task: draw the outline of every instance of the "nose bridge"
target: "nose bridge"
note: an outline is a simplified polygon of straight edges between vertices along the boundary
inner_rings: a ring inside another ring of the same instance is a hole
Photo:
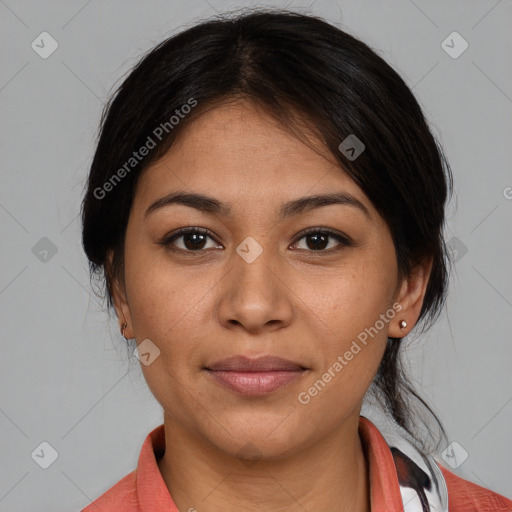
[[[249,236],[236,247],[236,251],[232,256],[231,269],[228,280],[229,292],[222,296],[220,310],[222,321],[231,323],[235,322],[243,325],[249,330],[256,330],[271,322],[273,324],[288,321],[291,313],[291,306],[286,292],[286,288],[282,285],[278,270],[277,253],[273,248],[265,247],[254,238]]]
[[[244,289],[252,294],[257,290],[258,294],[263,294],[268,300],[273,292],[273,281],[275,277],[275,262],[273,261],[275,253],[267,244],[263,245],[263,241],[258,242],[254,237],[248,235],[236,248],[236,255],[233,255],[233,269],[235,273],[234,277],[240,289],[239,292],[243,293]]]

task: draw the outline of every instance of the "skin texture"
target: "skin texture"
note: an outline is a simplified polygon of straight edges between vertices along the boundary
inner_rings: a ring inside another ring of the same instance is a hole
[[[114,284],[114,300],[120,324],[127,323],[126,337],[135,337],[138,343],[149,338],[162,352],[149,366],[141,365],[149,387],[163,408],[167,449],[158,466],[178,509],[209,511],[370,511],[367,464],[357,431],[361,402],[378,369],[388,337],[404,337],[418,319],[430,269],[429,264],[417,268],[409,278],[399,282],[395,252],[389,229],[360,188],[346,175],[325,148],[311,139],[314,149],[295,137],[261,109],[246,101],[237,100],[216,107],[198,118],[183,131],[165,156],[145,170],[137,186],[126,232],[124,282]],[[247,397],[226,389],[206,374],[203,367],[232,355],[260,356],[270,354],[297,362],[308,369],[299,379],[263,397]],[[298,394],[308,390],[350,347],[359,334],[372,325],[398,301],[402,308],[334,378],[306,404],[299,403]],[[368,214],[353,206],[336,204],[322,207],[281,220],[277,213],[282,204],[300,197],[341,191],[353,195],[367,208]],[[151,203],[174,191],[202,193],[229,204],[233,212],[228,216],[204,213],[185,205],[169,205],[144,216]],[[183,227],[200,227],[210,231],[200,255],[185,235],[164,246],[159,243],[166,235]],[[348,246],[330,236],[321,250],[315,250],[315,240],[299,234],[306,228],[330,228],[352,240]],[[249,264],[235,250],[248,236],[256,240],[264,252]],[[397,323],[406,319],[408,327],[402,332]]]

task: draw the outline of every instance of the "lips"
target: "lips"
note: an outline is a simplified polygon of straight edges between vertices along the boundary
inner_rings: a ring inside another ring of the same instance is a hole
[[[307,369],[298,363],[274,356],[263,356],[256,358],[251,358],[243,356],[234,356],[208,365],[203,369],[218,383],[230,390],[240,394],[251,396],[261,396],[272,392],[301,378]]]
[[[249,372],[289,371],[303,370],[305,368],[296,363],[279,357],[271,356],[261,356],[257,358],[251,358],[244,356],[233,356],[215,363],[206,367],[206,369],[214,371],[226,371]]]

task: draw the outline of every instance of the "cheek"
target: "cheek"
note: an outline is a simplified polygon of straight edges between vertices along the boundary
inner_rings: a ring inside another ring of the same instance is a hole
[[[308,309],[312,310],[315,314],[308,317],[316,325],[309,327],[315,331],[321,330],[322,335],[317,337],[318,366],[307,383],[309,387],[304,387],[301,403],[307,403],[320,414],[323,407],[331,410],[338,409],[341,415],[346,406],[349,410],[359,403],[374,378],[386,347],[389,324],[396,315],[396,311],[392,306],[392,300],[396,279],[396,266],[391,246],[391,251],[386,251],[369,251],[332,274],[329,278],[315,280],[315,286],[305,287],[303,297]],[[331,421],[337,421],[334,414]]]
[[[327,350],[341,350],[361,333],[376,325],[379,331],[386,340],[390,319],[382,325],[381,315],[386,313],[392,305],[392,301],[396,280],[396,263],[387,251],[369,251],[358,253],[358,257],[351,258],[327,275],[303,276],[299,287],[302,302],[308,307],[304,308],[304,316],[316,323],[315,330],[323,334],[316,339]],[[314,313],[307,315],[308,309]]]
[[[153,254],[142,250],[138,253],[132,251],[132,257],[126,262],[126,286],[133,324],[138,338],[156,338],[162,343],[173,340],[177,333],[188,328],[198,330],[204,323],[198,321],[197,315],[201,312],[210,297],[209,292],[215,287],[215,281],[209,272],[189,271],[173,264],[158,252]]]
[[[126,262],[126,286],[130,307],[131,317],[138,344],[148,338],[161,350],[158,358],[149,366],[141,365],[147,382],[157,400],[165,402],[169,400],[179,401],[179,390],[183,388],[183,382],[189,382],[196,377],[195,373],[202,363],[201,356],[205,346],[211,344],[212,335],[211,318],[219,276],[205,268],[204,272],[193,267],[185,268],[174,264],[159,251],[152,255],[149,250],[132,251]]]
[[[373,381],[386,347],[388,323],[381,320],[381,315],[390,309],[384,300],[375,300],[374,296],[365,293],[357,287],[347,287],[339,297],[340,307],[331,309],[328,320],[331,326],[331,335],[323,338],[317,342],[318,363],[307,382],[301,388],[296,398],[301,416],[306,423],[313,418],[322,418],[321,430],[327,432],[336,427],[361,406],[361,401]]]
[[[131,279],[127,281],[132,319],[138,343],[149,338],[160,350],[159,356],[148,366],[141,364],[141,368],[148,386],[157,401],[181,423],[187,423],[191,405],[191,394],[187,390],[195,377],[194,370],[199,364],[198,353],[198,346],[209,339],[205,310],[211,300],[211,294],[206,293],[215,283],[205,283],[206,278],[194,278],[176,270],[169,269],[160,262],[146,260],[143,266],[133,258],[132,265]]]

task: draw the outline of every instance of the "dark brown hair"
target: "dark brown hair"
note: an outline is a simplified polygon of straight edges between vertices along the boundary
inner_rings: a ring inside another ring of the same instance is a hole
[[[303,122],[310,126],[347,173],[363,191],[389,226],[394,242],[400,278],[407,276],[417,262],[431,257],[433,264],[420,316],[423,329],[429,327],[441,310],[445,299],[448,276],[448,259],[443,234],[445,204],[451,189],[451,171],[440,146],[430,131],[418,102],[401,77],[370,47],[351,35],[317,17],[288,11],[256,10],[207,20],[165,40],[146,54],[133,69],[104,109],[95,153],[82,206],[83,246],[90,262],[91,276],[102,276],[108,303],[112,307],[112,279],[123,279],[123,251],[126,226],[138,178],[148,165],[164,155],[180,132],[203,112],[221,102],[236,98],[246,98],[259,104],[293,131]],[[388,345],[372,387],[387,412],[425,449],[425,440],[418,435],[416,416],[412,411],[412,400],[429,411],[444,435],[441,424],[433,412],[414,390],[401,366],[399,339],[388,339]],[[366,149],[354,160],[350,159],[338,147],[352,133],[363,142]],[[133,162],[134,153],[148,144],[150,138],[157,146]],[[108,266],[107,251],[113,249],[113,264]]]

